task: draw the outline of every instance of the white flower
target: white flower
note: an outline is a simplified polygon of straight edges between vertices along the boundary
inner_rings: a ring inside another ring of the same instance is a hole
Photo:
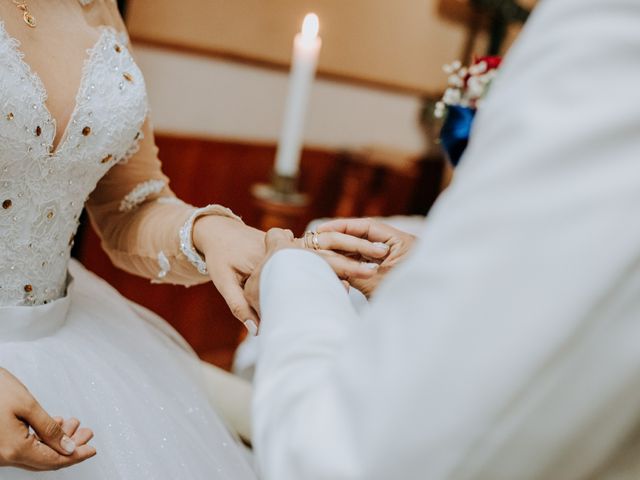
[[[484,73],[487,72],[488,66],[488,64],[484,61],[480,62],[480,63],[473,65],[469,68],[469,72],[473,75],[479,75]]]
[[[436,118],[443,118],[446,111],[446,105],[444,102],[440,101],[436,103],[434,111],[434,114]]]
[[[461,100],[462,94],[461,96],[461,91],[457,89],[450,88],[445,91],[445,93],[443,99],[444,103],[448,104],[449,105],[453,105],[458,104]]]
[[[461,88],[464,86],[464,82],[462,78],[461,78],[457,75],[452,75],[448,78],[448,82],[449,86],[454,87]]]
[[[489,83],[497,76],[498,72],[497,70],[492,70],[488,72],[483,76],[487,84]]]
[[[452,63],[443,65],[443,71],[448,75],[454,74],[456,72],[461,69],[462,65],[460,61],[458,60],[457,60]]]
[[[473,98],[479,98],[483,95],[485,87],[485,83],[478,77],[471,77],[467,84],[467,89],[468,97]]]

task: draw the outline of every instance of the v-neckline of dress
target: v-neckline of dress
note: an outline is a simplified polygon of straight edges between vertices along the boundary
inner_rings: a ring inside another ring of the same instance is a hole
[[[52,125],[53,131],[51,142],[49,146],[49,155],[54,156],[58,155],[63,151],[66,144],[70,128],[77,115],[82,102],[81,95],[85,88],[89,70],[98,51],[108,34],[114,30],[111,27],[105,26],[100,27],[100,33],[95,43],[87,50],[83,62],[80,79],[74,102],[74,107],[68,119],[67,123],[59,140],[56,145],[55,139],[57,135],[57,123],[47,104],[48,92],[41,78],[37,72],[33,71],[29,63],[24,60],[25,55],[21,48],[21,42],[17,39],[9,34],[5,26],[4,22],[0,19],[0,40],[5,39],[9,44],[11,49],[15,54],[16,60],[24,71],[25,75],[29,78],[33,87],[36,91],[41,106]]]

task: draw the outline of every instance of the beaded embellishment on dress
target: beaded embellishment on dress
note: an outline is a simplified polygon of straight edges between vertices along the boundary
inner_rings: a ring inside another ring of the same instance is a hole
[[[58,146],[53,146],[57,126],[46,105],[47,93],[42,83],[25,62],[17,41],[10,37],[0,21],[0,152],[0,299],[0,305],[34,305],[43,304],[63,296],[71,247],[85,201],[98,182],[113,165],[128,158],[134,152],[141,137],[139,133],[147,113],[147,97],[142,74],[115,29],[104,27],[97,42],[87,53],[74,109]]]

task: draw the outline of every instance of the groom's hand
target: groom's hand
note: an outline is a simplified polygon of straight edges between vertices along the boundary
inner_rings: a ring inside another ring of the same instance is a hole
[[[350,253],[359,253],[362,259],[372,258],[379,263],[379,267],[371,277],[349,277],[349,283],[368,297],[371,296],[388,272],[392,269],[407,256],[416,240],[415,236],[397,229],[386,224],[369,218],[353,218],[351,219],[338,219],[322,224],[317,228],[319,241],[322,249],[346,251]],[[371,242],[370,245],[375,246],[386,247],[384,258],[376,257],[362,248],[358,252],[351,248],[347,249],[344,245],[344,237],[350,238],[352,243],[357,240]]]

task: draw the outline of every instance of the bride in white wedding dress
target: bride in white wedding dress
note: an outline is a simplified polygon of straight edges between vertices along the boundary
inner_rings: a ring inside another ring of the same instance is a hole
[[[47,412],[67,418],[76,417],[93,431],[96,456],[67,469],[41,474],[46,479],[252,479],[256,477],[243,454],[211,407],[202,389],[193,356],[180,337],[154,315],[122,298],[115,290],[69,258],[80,214],[84,206],[115,265],[155,281],[188,285],[213,280],[241,321],[256,318],[243,299],[239,283],[263,253],[263,233],[246,226],[228,210],[214,205],[197,210],[175,198],[161,172],[150,124],[144,80],[130,53],[124,28],[113,0],[0,1],[0,366],[21,381]],[[24,462],[5,460],[0,477],[7,480],[31,478]],[[17,420],[0,409],[0,446],[10,442],[10,419]]]

